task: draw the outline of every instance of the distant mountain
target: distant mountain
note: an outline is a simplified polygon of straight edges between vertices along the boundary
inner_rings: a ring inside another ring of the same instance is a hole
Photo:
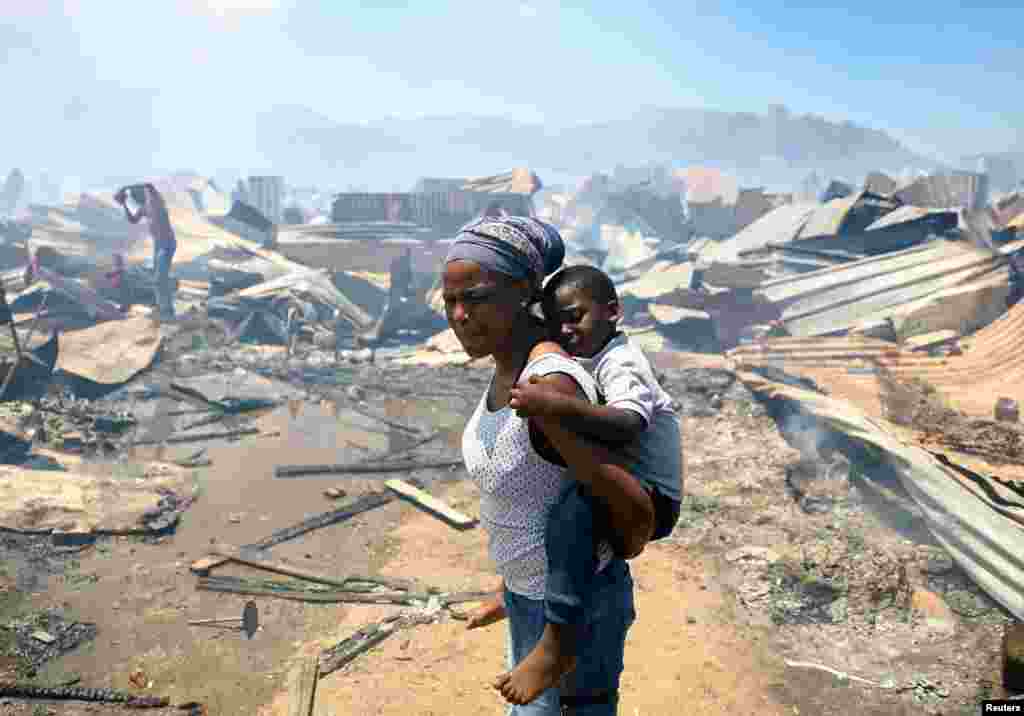
[[[457,115],[407,119],[389,118],[359,124],[338,122],[304,107],[279,105],[252,119],[231,138],[231,144],[255,146],[268,165],[291,181],[329,186],[357,183],[388,191],[398,185],[407,190],[419,176],[468,176],[494,174],[524,163],[536,169],[544,180],[545,172],[581,176],[619,166],[707,163],[737,172],[747,183],[793,183],[813,170],[824,175],[856,179],[875,169],[897,172],[905,168],[939,169],[937,161],[911,152],[886,133],[847,122],[832,122],[819,117],[793,115],[780,106],[763,113],[735,113],[697,109],[642,109],[630,118],[555,127],[500,118]]]

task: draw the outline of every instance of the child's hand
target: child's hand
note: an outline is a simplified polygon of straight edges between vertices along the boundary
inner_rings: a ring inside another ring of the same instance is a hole
[[[538,376],[532,374],[526,384],[520,383],[513,387],[510,393],[509,406],[516,411],[519,417],[554,417],[559,414],[562,404],[562,398],[561,394],[542,385]]]

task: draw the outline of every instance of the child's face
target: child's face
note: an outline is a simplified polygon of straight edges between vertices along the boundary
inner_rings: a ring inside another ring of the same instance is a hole
[[[565,350],[573,356],[592,357],[601,349],[615,330],[617,320],[620,316],[618,301],[603,303],[596,302],[586,291],[570,285],[560,287],[554,294],[554,304],[546,308],[547,319],[556,339]]]

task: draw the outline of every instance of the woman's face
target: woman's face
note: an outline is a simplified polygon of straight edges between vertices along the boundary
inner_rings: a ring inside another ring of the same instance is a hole
[[[513,336],[513,328],[519,320],[526,289],[526,282],[516,282],[498,273],[490,271],[471,261],[456,260],[446,264],[443,276],[442,294],[447,320],[468,355],[474,358],[485,357],[501,350]]]

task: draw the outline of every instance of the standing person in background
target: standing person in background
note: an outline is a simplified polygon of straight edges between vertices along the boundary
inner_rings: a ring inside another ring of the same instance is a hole
[[[161,319],[174,320],[173,298],[170,283],[170,270],[177,245],[176,239],[164,199],[151,183],[144,183],[121,188],[115,195],[115,199],[123,208],[129,222],[136,224],[143,218],[147,218],[150,233],[153,241],[153,258],[156,302]],[[126,201],[129,195],[139,208],[134,215],[127,205]]]

